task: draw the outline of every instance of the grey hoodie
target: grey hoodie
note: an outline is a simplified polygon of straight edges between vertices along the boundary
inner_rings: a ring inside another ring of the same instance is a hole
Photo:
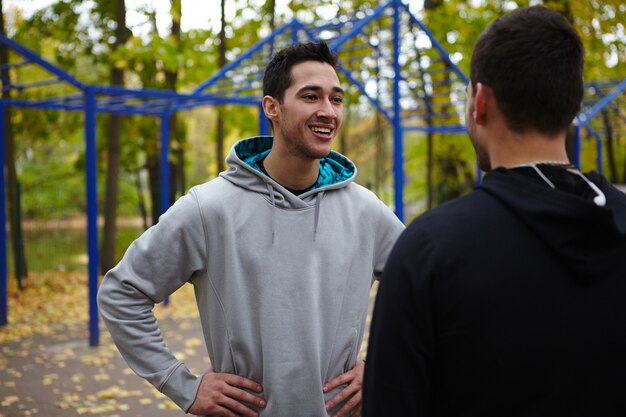
[[[321,160],[319,178],[315,188],[297,197],[255,168],[257,160],[272,147],[272,138],[260,137],[237,142],[227,158],[229,169],[213,180],[193,188],[161,217],[158,224],[148,230],[130,246],[120,263],[105,276],[98,295],[100,312],[117,346],[130,367],[169,397],[185,411],[192,405],[200,382],[165,346],[152,309],[188,281],[194,286],[203,331],[213,370],[240,375],[262,384],[267,407],[256,411],[267,417],[317,417],[328,415],[324,404],[340,390],[323,394],[324,383],[354,367],[363,336],[372,276],[381,271],[391,248],[404,226],[374,194],[353,182],[357,170],[348,159],[334,152]]]

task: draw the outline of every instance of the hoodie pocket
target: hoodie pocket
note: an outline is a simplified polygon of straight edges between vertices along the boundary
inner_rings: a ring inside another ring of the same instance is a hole
[[[356,360],[358,353],[358,332],[356,328],[352,328],[350,334],[349,348],[348,355],[347,359],[344,365],[344,372],[347,372],[352,369]]]

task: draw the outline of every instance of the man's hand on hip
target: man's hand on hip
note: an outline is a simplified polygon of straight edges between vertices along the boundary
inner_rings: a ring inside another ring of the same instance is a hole
[[[326,409],[329,410],[341,403],[345,402],[338,412],[333,415],[333,417],[341,417],[345,416],[360,417],[361,413],[362,387],[364,371],[364,361],[358,358],[353,369],[335,378],[324,385],[324,392],[328,392],[342,385],[347,384],[347,386],[330,400],[326,404]]]
[[[226,417],[237,417],[241,416],[252,417],[257,417],[258,415],[253,409],[249,408],[246,404],[262,408],[266,405],[265,400],[244,390],[245,389],[261,393],[262,391],[261,385],[249,379],[237,375],[225,373],[217,373],[210,370],[204,374],[194,401],[187,413],[197,415],[214,415]]]

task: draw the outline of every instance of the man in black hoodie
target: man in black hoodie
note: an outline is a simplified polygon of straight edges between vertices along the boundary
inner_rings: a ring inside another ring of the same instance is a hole
[[[583,46],[577,33],[562,16],[541,6],[519,9],[494,21],[479,38],[472,57],[468,89],[467,128],[482,169],[487,172],[482,183],[470,194],[428,212],[413,222],[398,240],[385,269],[378,292],[369,343],[364,384],[364,416],[552,416],[626,416],[626,196],[595,172],[585,176],[568,161],[565,149],[566,131],[579,109],[583,93]]]

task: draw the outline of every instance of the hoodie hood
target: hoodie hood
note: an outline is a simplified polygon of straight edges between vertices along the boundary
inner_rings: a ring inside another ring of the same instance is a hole
[[[587,178],[597,186],[606,197],[606,206],[600,207],[592,201],[596,194],[588,184],[579,176],[562,167],[547,165],[538,165],[540,172],[555,185],[554,189],[531,167],[523,167],[511,169],[498,168],[488,173],[478,188],[492,195],[522,219],[546,245],[556,253],[573,273],[574,279],[580,282],[588,283],[601,277],[611,270],[622,257],[626,255],[626,195],[614,187],[601,176],[596,173],[587,174]]]
[[[304,208],[310,206],[319,194],[325,191],[345,187],[353,181],[357,171],[355,166],[349,159],[338,153],[333,151],[326,157],[320,159],[320,172],[316,184],[308,191],[296,197],[284,187],[270,177],[263,173],[258,166],[258,162],[267,156],[272,148],[273,138],[269,136],[259,136],[241,140],[234,145],[226,159],[229,169],[219,175],[225,179],[237,185],[252,191],[266,195],[272,200],[273,205],[280,208]]]
[[[264,195],[273,207],[270,219],[270,224],[272,243],[275,243],[276,227],[276,209],[306,209],[314,206],[313,229],[314,240],[316,240],[322,201],[325,191],[346,187],[352,182],[356,175],[356,167],[350,160],[338,153],[333,151],[326,157],[320,159],[319,175],[316,182],[310,190],[297,196],[260,170],[258,162],[267,156],[271,150],[274,138],[267,136],[260,136],[242,140],[236,143],[231,150],[226,160],[229,167],[227,171],[220,173],[221,177],[233,183],[250,191]]]

